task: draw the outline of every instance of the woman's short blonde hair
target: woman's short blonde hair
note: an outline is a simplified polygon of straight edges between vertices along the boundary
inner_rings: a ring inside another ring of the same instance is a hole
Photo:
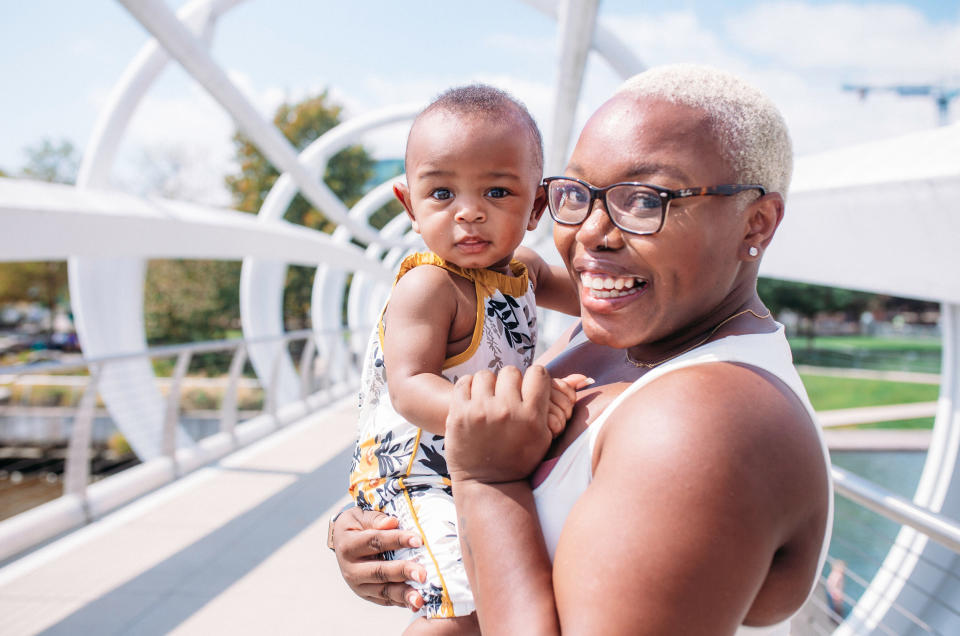
[[[784,120],[778,109],[766,95],[734,74],[711,67],[691,64],[677,64],[655,67],[628,79],[617,91],[641,97],[652,97],[702,110],[708,114],[719,137],[723,151],[730,161],[741,183],[760,184],[769,192],[779,192],[785,199],[790,182],[793,162],[791,139]]]

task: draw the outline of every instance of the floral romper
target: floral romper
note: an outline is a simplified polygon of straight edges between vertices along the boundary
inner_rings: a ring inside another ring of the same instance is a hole
[[[423,541],[422,548],[397,550],[386,558],[400,560],[414,560],[426,568],[428,575],[425,583],[412,582],[426,601],[419,614],[429,617],[466,616],[475,610],[460,551],[451,485],[444,455],[444,437],[425,431],[404,420],[391,406],[382,349],[384,327],[382,314],[367,349],[361,378],[359,432],[350,474],[350,494],[359,507],[382,511],[398,518],[402,529],[419,531]],[[510,264],[511,276],[485,269],[465,269],[449,263],[432,253],[419,253],[406,258],[401,265],[397,280],[412,268],[425,265],[436,266],[473,281],[476,292],[478,313],[469,349],[444,361],[442,375],[452,382],[465,375],[488,369],[496,372],[504,366],[513,365],[524,371],[533,361],[536,337],[536,310],[533,290],[525,265],[514,259]]]

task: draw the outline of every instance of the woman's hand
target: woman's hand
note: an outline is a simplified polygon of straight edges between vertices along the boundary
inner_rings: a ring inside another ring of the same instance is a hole
[[[423,599],[417,591],[405,582],[409,580],[425,582],[426,572],[423,567],[411,561],[385,561],[380,558],[381,552],[405,548],[421,547],[421,539],[417,533],[398,530],[398,519],[376,511],[354,508],[344,511],[334,523],[332,541],[340,570],[349,587],[360,597],[380,605],[407,607],[415,612],[423,606]]]
[[[562,425],[557,424],[561,417],[564,424],[571,412],[575,398],[574,389],[590,382],[581,374],[569,376],[555,386],[546,370],[540,366],[531,366],[523,376],[516,367],[504,367],[497,376],[487,370],[460,378],[455,385],[453,398],[446,423],[445,449],[451,478],[454,482],[470,480],[487,483],[498,483],[524,479],[537,467]],[[556,403],[551,406],[551,395]]]

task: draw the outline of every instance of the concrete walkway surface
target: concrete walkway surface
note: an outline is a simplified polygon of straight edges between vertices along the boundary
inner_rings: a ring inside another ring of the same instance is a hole
[[[201,635],[396,634],[403,630],[411,615],[405,609],[376,607],[354,596],[340,578],[333,555],[326,547],[327,519],[345,503],[346,477],[355,434],[354,398],[314,414],[212,466],[206,467],[0,569],[0,635],[13,636],[32,634],[60,635],[163,634]]]

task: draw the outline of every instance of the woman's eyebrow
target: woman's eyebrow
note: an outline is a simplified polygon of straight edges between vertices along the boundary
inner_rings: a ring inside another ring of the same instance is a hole
[[[630,170],[629,174],[633,176],[664,176],[682,180],[689,179],[685,172],[673,165],[660,163],[639,163],[633,165]]]
[[[637,180],[650,177],[664,176],[686,181],[689,179],[688,175],[675,166],[668,164],[648,162],[643,162],[634,164],[621,174],[624,181]],[[584,174],[583,168],[579,164],[571,162],[567,166],[566,172],[578,175]]]

